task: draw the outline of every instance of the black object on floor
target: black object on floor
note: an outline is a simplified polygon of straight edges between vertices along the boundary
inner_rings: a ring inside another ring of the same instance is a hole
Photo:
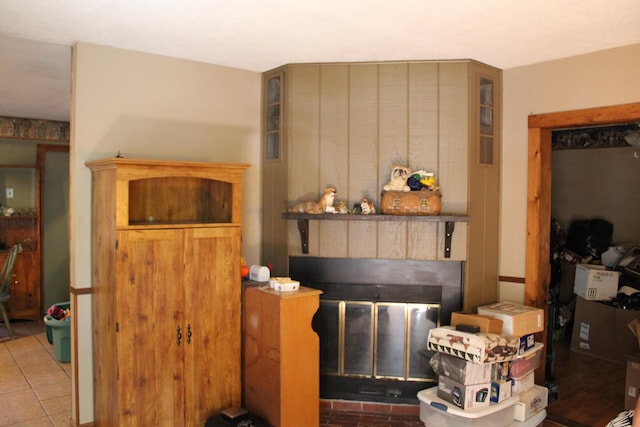
[[[205,427],[270,427],[268,423],[261,418],[255,415],[250,413],[244,408],[229,408],[208,419],[205,424]]]

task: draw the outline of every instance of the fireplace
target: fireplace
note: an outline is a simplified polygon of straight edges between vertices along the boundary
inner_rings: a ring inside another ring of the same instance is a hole
[[[464,261],[433,261],[300,257],[290,257],[289,275],[305,286],[322,290],[319,309],[313,320],[313,328],[320,336],[320,398],[397,403],[417,403],[417,391],[433,386],[438,381],[428,363],[432,353],[425,348],[429,329],[450,322],[451,312],[461,309],[464,271]]]

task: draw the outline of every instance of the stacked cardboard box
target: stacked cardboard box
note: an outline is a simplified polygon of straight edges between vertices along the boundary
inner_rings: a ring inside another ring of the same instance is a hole
[[[478,314],[493,316],[503,321],[502,333],[516,335],[519,340],[519,354],[507,367],[507,377],[512,383],[512,395],[517,396],[519,400],[515,407],[514,420],[522,422],[528,420],[547,407],[548,399],[548,388],[535,385],[535,372],[541,361],[543,344],[535,342],[535,334],[544,330],[545,319],[544,310],[537,308],[509,302],[502,302],[485,306],[478,307]]]
[[[528,420],[547,407],[547,388],[534,385],[534,371],[538,367],[542,353],[542,344],[535,342],[535,334],[544,329],[544,311],[539,309],[510,303],[500,303],[478,308],[478,314],[452,313],[451,325],[432,329],[428,338],[428,348],[436,353],[431,359],[431,365],[438,376],[437,397],[463,410],[475,410],[508,401],[517,398],[513,419],[520,422]]]

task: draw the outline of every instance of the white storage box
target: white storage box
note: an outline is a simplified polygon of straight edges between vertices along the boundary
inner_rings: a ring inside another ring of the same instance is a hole
[[[591,300],[604,301],[613,299],[617,295],[620,272],[607,270],[606,267],[597,265],[577,264],[574,282],[574,293],[582,297],[587,300]]]
[[[533,388],[535,384],[535,371],[531,371],[520,377],[516,378],[512,376],[513,386],[512,391],[515,396],[519,395],[521,393],[527,392]]]
[[[546,410],[542,410],[534,415],[526,421],[514,421],[506,427],[539,427],[543,426],[543,421],[547,418],[547,414]]]
[[[420,391],[417,395],[420,403],[420,420],[427,426],[468,427],[487,427],[506,426],[510,424],[514,421],[514,406],[518,400],[516,396],[496,404],[492,404],[487,407],[467,410],[463,410],[437,397],[437,393],[438,387],[433,387],[428,389]]]
[[[541,386],[535,384],[532,389],[519,395],[519,401],[515,404],[514,419],[517,421],[525,421],[529,419],[539,412],[546,408],[548,403],[548,388]]]

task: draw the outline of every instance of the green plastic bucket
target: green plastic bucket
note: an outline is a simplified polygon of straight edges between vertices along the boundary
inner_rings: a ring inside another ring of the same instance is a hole
[[[47,329],[47,335],[48,341],[54,346],[54,355],[59,362],[70,363],[70,319],[58,320],[49,315],[45,315],[44,319]],[[70,303],[66,303],[58,303],[57,305],[62,308],[68,308]]]

